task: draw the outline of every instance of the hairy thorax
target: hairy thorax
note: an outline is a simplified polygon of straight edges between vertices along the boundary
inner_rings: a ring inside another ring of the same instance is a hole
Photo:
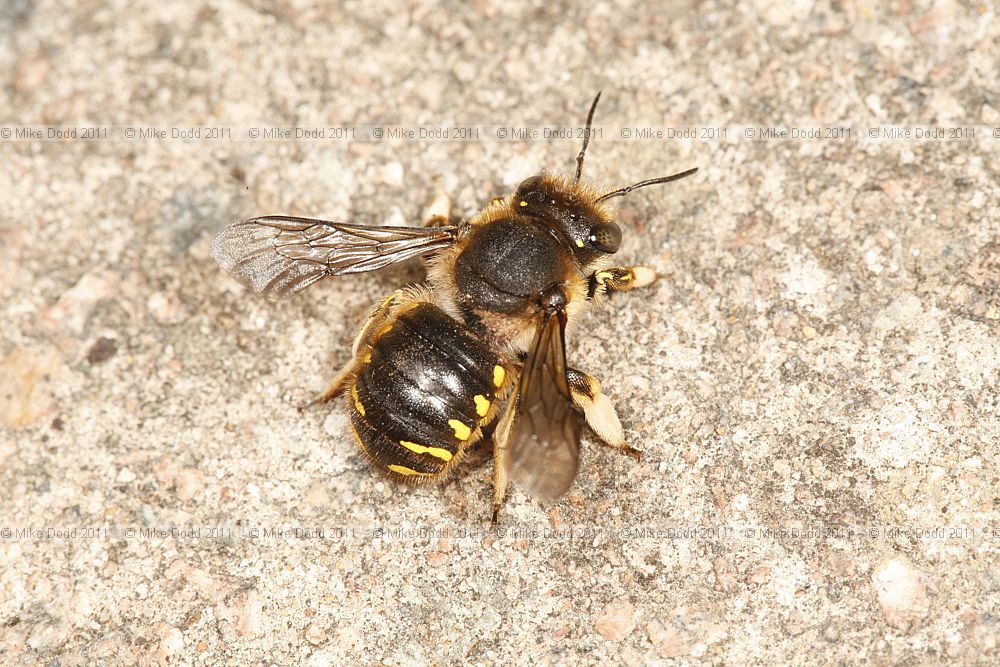
[[[531,217],[495,215],[469,222],[469,242],[457,244],[456,249],[432,260],[429,269],[438,279],[431,282],[445,287],[443,298],[455,315],[481,334],[496,349],[515,354],[522,352],[529,346],[537,321],[536,315],[544,295],[554,290],[563,292],[570,317],[585,303],[586,281],[565,240],[559,237],[559,232]]]

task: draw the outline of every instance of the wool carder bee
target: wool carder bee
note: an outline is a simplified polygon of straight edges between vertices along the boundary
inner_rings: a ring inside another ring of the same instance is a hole
[[[324,277],[372,271],[420,255],[427,261],[427,283],[396,290],[375,309],[354,340],[352,358],[313,403],[324,403],[344,393],[353,433],[370,464],[390,478],[410,482],[446,479],[472,446],[484,438],[493,439],[493,518],[496,522],[510,479],[538,497],[557,498],[570,488],[579,464],[580,413],[601,441],[639,459],[639,451],[627,445],[617,413],[594,377],[567,364],[566,332],[601,295],[648,286],[658,275],[645,266],[614,266],[610,257],[618,251],[623,237],[611,201],[638,188],[672,181],[694,174],[697,168],[602,193],[580,181],[599,93],[591,105],[574,178],[543,173],[523,180],[512,195],[496,199],[473,217],[450,225],[446,204],[423,227],[367,226],[288,216],[264,216],[236,222],[223,229],[213,241],[212,254],[219,265],[254,292],[273,299],[288,298]]]

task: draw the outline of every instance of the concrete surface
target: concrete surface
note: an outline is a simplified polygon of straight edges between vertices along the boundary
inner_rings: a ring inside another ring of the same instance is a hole
[[[1000,524],[997,471],[1000,273],[1000,117],[998,8],[988,2],[676,2],[603,2],[586,9],[569,2],[349,3],[331,9],[296,0],[59,3],[7,0],[0,15],[0,124],[112,128],[96,141],[0,141],[0,429],[0,598],[0,653],[5,664],[883,664],[996,664],[1000,647]],[[470,465],[446,487],[402,488],[367,472],[349,439],[342,406],[295,412],[347,357],[352,331],[377,298],[422,276],[419,263],[318,285],[291,302],[272,304],[253,298],[217,269],[207,253],[214,230],[236,218],[280,211],[371,223],[416,224],[438,178],[463,215],[542,168],[570,171],[577,141],[253,141],[240,134],[216,140],[126,139],[123,127],[366,125],[578,125],[595,91],[605,91],[585,173],[608,187],[699,165],[697,177],[623,200],[624,260],[652,264],[665,278],[647,292],[623,296],[587,318],[587,335],[570,341],[571,360],[601,377],[644,461],[638,464],[585,439],[582,469],[570,496],[552,507],[513,490],[502,536],[486,531],[490,465]],[[728,127],[725,139],[625,140],[620,127]],[[879,127],[978,125],[973,139],[888,139]],[[764,127],[851,126],[849,139],[760,139]]]

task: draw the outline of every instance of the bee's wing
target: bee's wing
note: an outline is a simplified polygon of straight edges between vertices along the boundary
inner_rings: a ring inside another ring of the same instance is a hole
[[[565,310],[546,314],[538,327],[520,375],[516,397],[517,405],[505,460],[510,478],[532,494],[549,499],[556,499],[567,491],[575,478],[579,462],[580,423],[573,407],[571,392],[566,375],[565,343],[564,336],[566,320]]]
[[[450,246],[456,238],[456,227],[417,228],[386,226],[366,226],[287,216],[265,216],[236,222],[223,229],[212,242],[212,256],[220,266],[253,291],[273,299],[283,299],[294,295],[322,277],[377,270],[391,264]]]

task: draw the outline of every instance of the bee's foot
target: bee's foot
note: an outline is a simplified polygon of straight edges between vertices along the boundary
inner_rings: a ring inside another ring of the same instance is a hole
[[[639,450],[630,446],[626,446],[622,448],[622,452],[632,458],[637,462],[641,461],[642,454],[641,450]]]

